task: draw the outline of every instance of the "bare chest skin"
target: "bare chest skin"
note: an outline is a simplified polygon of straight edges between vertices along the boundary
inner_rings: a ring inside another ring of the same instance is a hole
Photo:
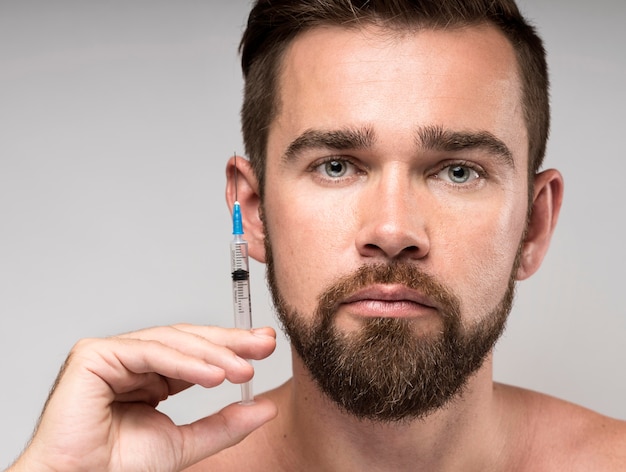
[[[378,467],[371,463],[363,470],[362,457],[355,456],[355,451],[338,446],[332,448],[332,439],[338,433],[329,429],[324,437],[294,448],[294,438],[300,437],[300,432],[288,429],[290,383],[274,390],[266,395],[278,403],[280,413],[277,419],[253,433],[239,444],[205,460],[186,470],[191,472],[219,470],[224,471],[322,471],[395,470],[442,472],[457,470],[490,472],[613,471],[623,471],[626,467],[626,423],[602,416],[578,406],[544,395],[510,386],[494,384],[495,398],[506,406],[507,416],[499,423],[505,427],[499,434],[507,439],[493,448],[487,448],[481,463],[459,457],[440,468],[433,468],[433,463],[421,463],[418,457],[412,457],[410,466],[401,467],[401,459]],[[380,443],[371,446],[378,449]]]

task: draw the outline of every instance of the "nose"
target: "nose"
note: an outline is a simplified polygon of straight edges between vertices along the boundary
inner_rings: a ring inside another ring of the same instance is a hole
[[[376,181],[369,183],[359,202],[360,223],[355,242],[358,251],[362,257],[384,259],[420,259],[426,256],[430,250],[430,242],[426,228],[425,213],[428,198],[425,194],[420,197],[419,184],[411,181],[411,177],[398,172],[389,172]]]

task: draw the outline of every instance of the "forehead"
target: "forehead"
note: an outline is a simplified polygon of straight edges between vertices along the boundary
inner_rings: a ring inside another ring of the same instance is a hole
[[[357,28],[319,27],[303,33],[294,39],[284,53],[278,80],[278,113],[270,128],[269,151],[281,152],[279,142],[291,139],[308,129],[370,126],[378,133],[399,136],[404,132],[413,132],[415,128],[435,125],[447,129],[480,130],[492,133],[523,153],[527,147],[521,100],[521,89],[515,53],[510,43],[495,27],[486,24],[472,27],[410,31],[387,30],[373,24]]]

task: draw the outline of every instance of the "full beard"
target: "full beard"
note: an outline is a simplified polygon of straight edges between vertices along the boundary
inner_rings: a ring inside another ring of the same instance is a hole
[[[285,302],[278,287],[269,237],[266,231],[267,279],[280,322],[298,355],[321,391],[344,411],[360,419],[381,422],[395,422],[423,418],[446,405],[452,400],[459,397],[471,376],[481,367],[504,330],[514,297],[516,271],[519,259],[518,255],[505,294],[495,308],[469,329],[462,324],[459,299],[447,288],[409,262],[367,265],[331,284],[319,297],[318,305],[312,318],[299,313]],[[419,291],[437,303],[442,321],[442,329],[436,334],[418,333],[412,320],[393,318],[376,318],[364,319],[358,331],[345,333],[338,330],[334,321],[336,311],[341,301],[358,290],[373,284],[400,284]]]

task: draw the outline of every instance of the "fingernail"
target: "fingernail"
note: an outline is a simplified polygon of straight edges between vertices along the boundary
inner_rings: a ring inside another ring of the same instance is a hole
[[[253,335],[258,337],[268,339],[266,338],[274,339],[274,336],[267,333],[267,329],[265,328],[256,328],[251,330],[251,332]]]

